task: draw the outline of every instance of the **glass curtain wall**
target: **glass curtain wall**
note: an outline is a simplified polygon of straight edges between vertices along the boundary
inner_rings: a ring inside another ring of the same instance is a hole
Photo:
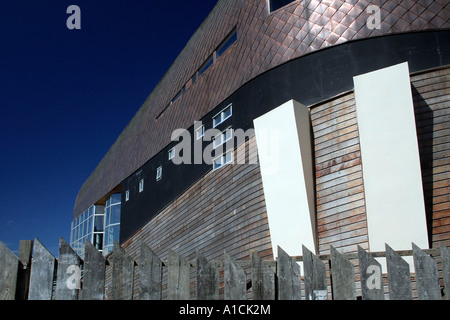
[[[105,234],[103,251],[105,255],[112,251],[113,252],[114,240],[118,242],[120,241],[119,237],[120,233],[120,225],[121,203],[121,194],[112,194],[110,198],[107,201],[105,209]]]
[[[84,249],[86,240],[90,241],[98,250],[103,250],[103,245],[104,223],[103,224],[104,210],[105,210],[104,206],[92,205],[89,209],[84,212],[79,216],[72,221],[71,226],[71,230],[70,243],[71,247],[75,250],[80,257],[84,258]]]

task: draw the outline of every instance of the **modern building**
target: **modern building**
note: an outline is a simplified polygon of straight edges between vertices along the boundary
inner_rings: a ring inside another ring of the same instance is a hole
[[[107,253],[115,239],[131,254],[138,255],[141,242],[145,243],[164,260],[170,248],[191,259],[199,249],[210,259],[220,259],[225,249],[235,259],[248,258],[250,250],[257,250],[262,258],[276,258],[278,245],[292,255],[302,255],[302,244],[318,254],[328,253],[331,244],[343,252],[356,252],[358,245],[370,251],[384,251],[385,242],[395,249],[411,249],[411,241],[423,248],[437,246],[439,241],[450,246],[450,118],[450,4],[447,0],[396,1],[392,0],[332,1],[219,0],[213,10],[192,37],[164,76],[79,191],[74,208],[71,245],[82,251],[81,241],[88,239]]]

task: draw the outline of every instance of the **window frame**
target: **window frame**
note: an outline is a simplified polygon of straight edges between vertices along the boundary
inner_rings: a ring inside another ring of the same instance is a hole
[[[231,149],[214,158],[212,162],[213,162],[213,172],[219,169],[228,164],[232,164],[234,159],[234,151],[235,150]],[[225,161],[220,163],[220,166],[216,166],[217,161],[220,157],[221,161],[223,159],[225,159]],[[229,153],[230,155],[230,160],[226,162],[226,158]]]
[[[196,141],[197,140],[199,140],[204,137],[205,133],[205,126],[203,125],[201,126],[195,130]],[[198,132],[201,131],[201,135],[199,137]]]
[[[231,103],[214,116],[212,117],[213,121],[213,128],[215,128],[222,123],[231,117],[232,117],[233,112],[232,111],[232,103]],[[228,109],[230,110],[230,114],[229,115],[225,117],[224,115],[225,113]],[[220,121],[216,123],[216,119],[219,118],[220,116]]]
[[[175,156],[175,147],[171,148],[168,152],[168,160],[172,160]]]
[[[159,166],[156,170],[156,181],[160,181],[162,178],[162,166]]]
[[[213,138],[213,149],[215,149],[224,144],[233,138],[233,131],[232,126],[229,126],[219,134]],[[229,131],[231,132],[229,137],[227,139],[227,134]],[[219,139],[220,137],[220,143],[216,144],[216,140],[217,142]]]

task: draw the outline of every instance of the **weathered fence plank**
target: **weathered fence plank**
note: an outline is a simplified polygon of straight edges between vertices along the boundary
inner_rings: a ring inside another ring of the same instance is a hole
[[[388,274],[389,296],[390,300],[412,300],[412,291],[410,275],[410,268],[408,263],[397,254],[390,246],[386,244],[386,248],[387,268]]]
[[[442,268],[444,284],[445,295],[447,300],[450,300],[450,248],[446,247],[441,243],[439,244],[442,262]]]
[[[172,250],[169,250],[168,255],[168,300],[188,300],[190,297],[190,264],[188,260]]]
[[[19,268],[17,278],[16,292],[15,299],[18,300],[26,300],[28,297],[29,288],[29,284],[31,269],[31,264],[33,244],[33,240],[20,240],[18,257],[19,259]]]
[[[382,267],[380,263],[370,254],[366,252],[363,248],[358,245],[358,251],[360,274],[361,284],[362,300],[384,300],[384,293],[382,277]]]
[[[197,263],[197,295],[197,300],[219,300],[219,274],[218,269],[209,262],[207,260],[201,252],[197,251],[196,261]]]
[[[247,300],[246,288],[246,284],[247,276],[245,272],[231,257],[227,252],[224,252],[224,300]]]
[[[52,300],[52,295],[53,281],[55,277],[56,261],[54,257],[43,245],[37,238],[34,241],[32,262],[30,280],[29,294],[28,299],[31,300]]]
[[[1,240],[0,242],[0,300],[15,300],[17,278],[19,266],[19,259],[6,246]]]
[[[252,285],[252,294],[253,300],[274,300],[276,296],[275,291],[275,274],[273,270],[260,258],[257,252],[253,251],[251,254]]]
[[[81,259],[64,239],[60,237],[58,262],[56,287],[55,294],[55,300],[78,300],[78,297],[80,288],[81,266]]]
[[[196,283],[197,300],[211,300],[219,298],[219,270],[223,265],[224,277],[224,300],[247,300],[248,278],[243,268],[250,268],[252,293],[255,300],[292,299],[301,299],[301,287],[300,266],[298,262],[303,261],[305,293],[306,299],[324,300],[328,298],[325,261],[329,261],[333,298],[337,300],[356,298],[354,267],[350,259],[359,259],[362,299],[367,300],[380,300],[385,298],[382,277],[382,266],[375,258],[386,257],[390,300],[412,299],[410,265],[400,257],[413,255],[418,297],[423,300],[442,300],[438,266],[434,256],[440,256],[442,263],[442,276],[446,298],[450,299],[447,293],[450,286],[450,249],[439,243],[440,248],[422,250],[413,243],[412,250],[395,251],[386,244],[386,252],[367,253],[360,245],[357,253],[341,254],[331,245],[329,255],[316,256],[303,245],[303,256],[290,256],[279,246],[277,261],[263,261],[256,252],[251,252],[250,260],[235,261],[224,251],[224,261],[208,261],[204,255],[198,252],[194,264],[197,272]],[[64,239],[60,238],[59,262],[37,239],[33,241],[21,241],[18,258],[0,241],[0,299],[25,299],[26,282],[22,293],[18,293],[18,289],[20,269],[30,270],[28,296],[29,300],[76,300],[78,291],[78,299],[89,300],[104,300],[106,259],[90,242],[86,241],[84,263]],[[116,241],[112,258],[111,299],[132,299],[134,294],[134,270],[136,263]],[[138,290],[141,300],[162,299],[162,273],[164,263],[143,243],[139,260],[140,272],[140,285]],[[180,299],[189,300],[191,292],[191,262],[169,249],[168,259],[167,298],[171,300]],[[81,291],[78,280],[81,264],[84,270]]]
[[[354,267],[352,263],[343,255],[336,250],[333,246],[330,246],[331,260],[331,276],[333,292],[333,298],[336,300],[356,300],[356,291],[355,276]]]
[[[421,300],[442,300],[441,293],[439,282],[438,269],[437,262],[427,254],[422,251],[418,246],[413,243],[412,244],[415,270],[418,294],[418,298]]]
[[[114,244],[114,249],[112,257],[112,275],[111,296],[112,300],[133,300],[134,269],[135,262],[134,259],[128,255],[122,247],[115,241]]]
[[[162,273],[163,263],[159,258],[146,244],[142,243],[140,253],[140,260],[139,264],[140,268],[140,279],[139,300],[161,300],[162,296]]]
[[[84,265],[83,276],[83,283],[81,293],[81,300],[103,300],[104,298],[105,277],[106,267],[106,261],[102,253],[97,250],[90,242],[86,240],[85,245]]]
[[[308,249],[304,246],[302,246],[303,258],[304,279],[305,291],[305,300],[318,300],[327,299],[327,286],[326,267],[324,263],[315,255]]]
[[[282,248],[278,246],[277,270],[278,282],[278,300],[301,300],[301,278],[300,267],[295,260],[286,253]]]

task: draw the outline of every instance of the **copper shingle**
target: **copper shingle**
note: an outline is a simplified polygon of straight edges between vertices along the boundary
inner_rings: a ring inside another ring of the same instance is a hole
[[[308,53],[348,41],[401,32],[443,29],[450,28],[448,0],[396,1],[392,0],[354,1],[335,0],[331,1],[308,0],[295,1],[286,7],[269,14],[266,0],[219,0],[215,7],[190,40],[156,87],[82,187],[77,197],[74,209],[74,216],[78,215],[100,199],[155,155],[170,142],[171,132],[178,128],[188,128],[244,84],[264,72],[280,64]],[[158,120],[155,119],[235,26],[237,26],[238,38],[237,43],[214,65],[191,86],[176,103],[166,110]],[[376,5],[381,8],[381,29],[370,29],[365,25],[370,15],[367,11],[368,5]]]

